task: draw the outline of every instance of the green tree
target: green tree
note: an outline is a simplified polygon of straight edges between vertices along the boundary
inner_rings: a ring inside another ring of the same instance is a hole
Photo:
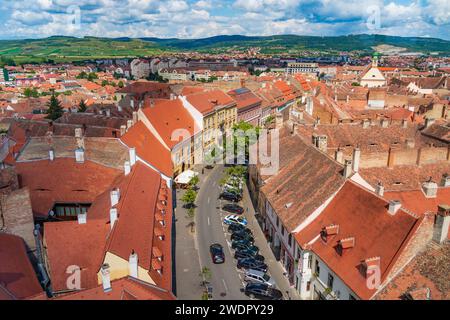
[[[119,81],[118,83],[118,87],[121,88],[125,87],[124,86],[124,85],[123,81]]]
[[[83,99],[79,104],[78,111],[79,112],[84,113],[82,112],[86,112],[87,108],[87,106],[84,101]]]
[[[108,85],[110,83],[106,80],[103,80],[101,84],[102,87],[104,87]]]
[[[35,98],[39,97],[39,93],[38,93],[36,88],[26,88],[24,91],[24,96],[28,98],[32,97]]]
[[[180,200],[184,203],[185,207],[189,208],[193,207],[194,204],[197,196],[197,192],[191,189],[188,189]]]
[[[79,79],[87,79],[88,76],[86,72],[82,71],[82,72],[78,74],[76,78]]]
[[[89,73],[88,77],[87,75],[87,80],[92,82],[94,80],[98,79],[98,77],[96,73]]]
[[[54,92],[47,105],[48,108],[46,113],[48,114],[46,118],[51,120],[55,120],[59,118],[63,115],[64,111],[62,107],[61,106],[60,102],[56,96]]]
[[[196,176],[193,176],[189,182],[189,184],[188,182],[190,188],[192,189],[196,189],[195,188],[199,182],[199,178],[196,174]]]

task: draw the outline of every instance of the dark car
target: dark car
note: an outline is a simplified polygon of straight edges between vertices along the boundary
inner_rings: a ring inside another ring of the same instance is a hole
[[[240,240],[236,240],[232,241],[232,246],[231,244],[232,249],[237,249],[254,247],[254,249],[259,251],[259,249],[252,244],[254,243],[246,239],[242,239]]]
[[[241,197],[233,193],[227,192],[223,192],[220,196],[220,198],[226,200],[235,202],[239,202],[241,199]]]
[[[242,232],[236,232],[231,235],[231,240],[233,241],[244,240],[248,241],[252,243],[254,243],[254,239],[252,235],[244,231]]]
[[[222,207],[222,209],[225,211],[227,211],[231,213],[238,214],[242,214],[244,211],[244,209],[240,206],[236,204],[227,204]]]
[[[210,253],[214,264],[221,264],[225,262],[225,257],[223,249],[223,246],[219,244],[212,244],[210,247]]]
[[[253,245],[249,243],[246,244],[246,243],[235,242],[233,247],[233,243],[232,246],[233,249],[242,251],[243,250],[247,250],[251,252],[255,255],[259,253],[259,249],[258,247]]]
[[[283,295],[281,291],[277,289],[271,287],[266,284],[258,283],[250,283],[246,285],[245,289],[245,293],[246,295],[251,297],[252,298],[256,298],[264,300],[282,300]]]
[[[254,251],[253,251],[245,249],[242,250],[236,250],[234,257],[237,260],[245,258],[252,258],[258,261],[263,262],[265,261],[265,257],[259,254],[255,254]]]
[[[232,233],[237,232],[245,232],[249,234],[253,233],[251,231],[251,230],[246,227],[239,224],[233,223],[231,224],[230,224],[228,228],[228,232]]]
[[[268,268],[266,264],[253,258],[244,258],[238,260],[237,267],[240,269],[251,269],[264,272],[265,273],[266,273]]]

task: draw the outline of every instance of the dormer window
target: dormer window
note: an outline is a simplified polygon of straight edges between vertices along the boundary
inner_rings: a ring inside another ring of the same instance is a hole
[[[342,256],[345,251],[354,247],[355,245],[355,238],[353,237],[350,237],[346,238],[339,240],[337,245],[336,248],[337,253]]]
[[[375,272],[380,269],[380,257],[372,257],[374,258],[369,258],[365,260],[361,263],[361,269],[363,276],[367,278]]]

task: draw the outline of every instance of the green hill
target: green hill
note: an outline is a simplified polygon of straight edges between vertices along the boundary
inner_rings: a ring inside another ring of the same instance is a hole
[[[9,62],[13,59],[16,63],[27,62],[62,61],[73,61],[102,58],[148,56],[160,54],[164,52],[196,51],[205,52],[225,52],[231,50],[245,50],[251,47],[260,47],[262,53],[274,54],[287,53],[297,54],[307,50],[328,53],[333,53],[341,51],[359,51],[363,53],[373,53],[373,47],[380,45],[389,45],[403,48],[409,51],[426,53],[435,52],[450,55],[450,41],[433,38],[423,38],[401,37],[378,35],[367,35],[363,34],[333,37],[325,37],[286,35],[259,37],[250,37],[237,35],[229,36],[219,36],[201,39],[178,39],[142,38],[138,39],[124,38],[117,39],[88,37],[80,38],[56,36],[43,39],[11,40],[0,41],[0,62]]]

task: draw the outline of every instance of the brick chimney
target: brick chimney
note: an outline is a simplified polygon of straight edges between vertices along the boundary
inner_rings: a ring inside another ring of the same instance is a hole
[[[122,125],[120,128],[120,132],[121,136],[124,136],[127,131],[127,129],[126,125]]]
[[[370,124],[370,121],[368,119],[364,119],[362,122],[363,129],[365,129],[369,128]]]
[[[381,127],[383,128],[387,128],[389,125],[389,120],[384,118],[384,119],[381,120]]]
[[[138,112],[134,111],[132,114],[132,119],[133,117],[132,121],[134,126],[138,121]]]
[[[437,213],[434,227],[433,240],[438,243],[442,243],[448,239],[448,233],[450,225],[450,206],[445,204],[438,206],[438,213]]]
[[[138,256],[133,249],[132,251],[129,258],[129,275],[134,278],[138,278]]]
[[[104,292],[108,292],[112,291],[110,276],[110,268],[109,264],[103,264],[101,268],[101,272],[102,282]]]
[[[403,119],[402,122],[402,128],[407,128],[408,126],[408,121],[405,119]]]
[[[127,123],[127,130],[129,130],[133,125],[133,120],[128,120]]]
[[[400,201],[398,200],[390,200],[389,203],[388,209],[388,213],[391,215],[395,215],[398,211],[399,210],[400,210],[402,205]]]

